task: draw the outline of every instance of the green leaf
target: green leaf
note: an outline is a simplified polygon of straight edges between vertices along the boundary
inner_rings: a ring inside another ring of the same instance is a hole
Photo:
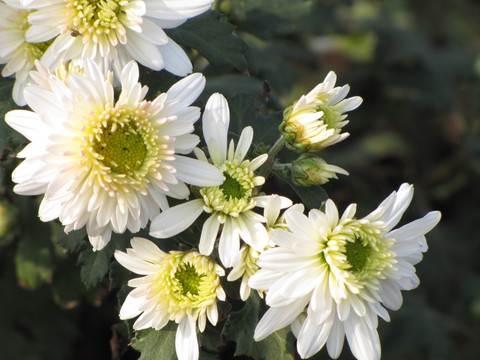
[[[37,288],[46,282],[51,280],[54,267],[54,251],[53,244],[51,240],[51,229],[50,225],[42,222],[38,219],[36,212],[38,207],[33,205],[32,198],[26,197],[18,197],[19,213],[19,227],[21,230],[19,234],[19,240],[17,250],[15,257],[15,263],[17,276],[21,284],[33,289]]]
[[[175,347],[175,338],[177,325],[173,322],[169,322],[163,329],[159,330],[149,329],[136,332],[135,338],[133,338],[131,343],[133,348],[141,352],[140,360],[175,360],[177,359]]]
[[[53,257],[53,251],[51,242],[44,236],[34,236],[31,234],[27,233],[22,235],[22,237],[18,245],[15,261],[17,277],[22,284],[32,289],[38,288],[40,286],[44,283],[51,280],[54,268]]]
[[[249,355],[261,360],[293,360],[295,351],[293,346],[294,344],[294,336],[290,331],[289,326],[272,334],[265,339],[259,342],[255,342],[253,338],[254,330],[259,320],[263,313],[262,300],[255,292],[249,298],[243,308],[239,311],[231,313],[229,318],[226,322],[223,331],[223,333],[227,340],[236,341],[235,355]]]
[[[103,250],[94,252],[90,246],[80,254],[78,259],[78,263],[82,265],[81,270],[81,278],[83,283],[89,288],[96,286],[100,282],[101,282],[109,270],[111,253]]]
[[[87,288],[91,288],[95,286],[105,278],[109,271],[112,257],[116,249],[124,250],[132,235],[128,232],[120,235],[113,233],[110,241],[104,249],[94,252],[89,242],[85,242],[84,250],[79,254],[78,263],[82,265],[81,272],[81,277],[82,281],[86,286]]]
[[[272,171],[272,173],[280,179],[288,184],[295,192],[300,198],[304,205],[309,209],[319,209],[322,205],[322,203],[328,199],[328,195],[325,191],[322,186],[318,186],[306,187],[298,186],[294,184],[291,178],[291,171],[287,169],[283,171]]]
[[[244,127],[251,126],[254,128],[254,138],[253,143],[258,144],[262,143],[269,144],[273,144],[280,135],[280,132],[276,130],[282,118],[280,113],[267,114],[266,103],[261,94],[238,94],[229,100],[229,105],[231,117],[229,132],[234,136],[239,137]]]
[[[230,65],[241,71],[247,69],[247,63],[243,55],[248,48],[244,41],[232,33],[236,29],[233,25],[219,20],[220,14],[214,11],[209,12],[191,19],[180,27],[166,31],[169,36],[176,42],[182,45],[195,49],[213,65],[219,66]]]

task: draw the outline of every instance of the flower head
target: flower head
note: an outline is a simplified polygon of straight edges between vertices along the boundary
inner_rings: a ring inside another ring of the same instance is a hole
[[[79,58],[83,59],[90,58],[99,63],[105,62],[113,65],[116,74],[119,74],[128,61],[133,59],[145,66],[155,70],[165,69],[178,76],[184,76],[192,71],[192,65],[186,54],[163,30],[179,26],[187,20],[208,10],[214,0],[171,1],[167,0],[54,0],[46,2],[41,0],[30,0],[28,8],[38,10],[28,18],[32,25],[27,34],[28,42],[44,42],[58,36],[42,60],[48,67],[54,66],[59,59],[66,60]]]
[[[95,251],[101,249],[110,241],[111,232],[123,233],[127,229],[135,233],[141,229],[163,209],[168,207],[166,196],[186,198],[189,192],[184,182],[202,186],[217,185],[223,181],[223,174],[212,165],[180,155],[190,153],[200,139],[192,134],[193,124],[199,117],[199,109],[190,105],[203,90],[205,80],[201,74],[193,74],[183,79],[152,101],[145,100],[148,89],[138,83],[138,65],[130,61],[121,74],[122,91],[116,101],[112,84],[93,62],[87,61],[84,75],[71,74],[66,81],[53,75],[45,76],[45,69],[33,75],[40,84],[26,88],[25,95],[28,104],[34,111],[15,110],[6,114],[6,122],[27,137],[31,142],[18,156],[25,159],[12,174],[16,192],[23,195],[45,194],[39,209],[39,216],[44,222],[59,218],[67,232],[85,227]]]
[[[347,171],[337,166],[329,164],[323,159],[312,154],[304,153],[297,159],[292,162],[292,177],[294,182],[299,185],[307,187],[312,186],[325,184],[332,178],[337,179],[337,174],[349,175]]]
[[[29,72],[35,67],[35,60],[39,60],[43,55],[52,42],[52,40],[47,40],[43,42],[34,43],[26,41],[26,33],[31,26],[27,19],[32,11],[21,8],[21,4],[16,4],[13,0],[8,3],[0,2],[0,64],[5,64],[2,71],[2,76],[7,77],[15,75],[15,82],[12,95],[14,102],[20,106],[27,104],[22,93],[26,85],[30,81]]]
[[[115,255],[116,260],[123,266],[135,273],[146,276],[130,280],[128,285],[135,288],[129,293],[120,311],[120,319],[129,319],[139,316],[133,325],[134,329],[139,330],[151,327],[157,330],[161,329],[171,320],[179,324],[176,336],[176,351],[179,359],[198,359],[198,346],[196,334],[196,325],[197,319],[200,332],[205,329],[207,317],[214,326],[218,320],[217,299],[225,300],[225,293],[220,284],[220,277],[224,275],[224,270],[207,257],[193,251],[188,252],[174,251],[167,253],[160,250],[155,244],[148,240],[140,238],[132,238],[131,243],[132,248],[127,249],[126,253],[116,250]]]
[[[404,183],[397,192],[393,192],[375,211],[361,219],[355,219],[356,205],[350,205],[340,218],[336,207],[330,199],[326,203],[326,211],[311,210],[308,217],[299,212],[287,211],[284,217],[290,232],[281,229],[272,231],[271,236],[277,246],[261,254],[258,263],[260,270],[250,278],[249,285],[254,289],[267,290],[266,301],[270,308],[258,324],[254,336],[257,341],[290,324],[297,338],[297,349],[302,358],[310,357],[317,352],[326,344],[329,355],[336,359],[341,352],[345,335],[355,358],[364,360],[380,359],[380,344],[377,331],[378,315],[388,322],[389,318],[386,308],[397,310],[402,304],[401,290],[411,290],[420,283],[413,266],[420,261],[427,247],[424,235],[440,221],[440,213],[435,211],[398,229],[392,230],[410,203],[413,195],[413,186]]]
[[[341,87],[334,87],[336,82],[336,74],[332,71],[327,74],[324,81],[318,85],[306,95],[302,95],[298,101],[291,106],[285,109],[283,122],[278,127],[283,134],[288,146],[293,150],[300,152],[315,152],[341,141],[348,137],[349,133],[341,133],[341,129],[348,123],[346,112],[356,109],[361,104],[362,99],[357,96],[346,99],[345,98],[349,91],[349,85],[345,85]]]
[[[220,94],[214,94],[208,99],[203,117],[203,130],[211,161],[225,176],[224,182],[217,186],[201,187],[199,191],[201,198],[173,207],[158,216],[151,224],[150,234],[155,237],[166,238],[177,234],[189,227],[200,215],[204,211],[210,214],[203,226],[199,246],[200,253],[208,255],[212,252],[221,225],[222,227],[219,244],[219,255],[222,263],[226,268],[234,265],[240,255],[240,238],[258,251],[263,250],[268,243],[269,238],[264,225],[265,218],[259,214],[255,213],[252,209],[262,204],[257,203],[256,187],[263,184],[266,179],[253,173],[267,160],[267,154],[260,155],[251,161],[244,160],[253,139],[253,131],[251,127],[244,128],[236,148],[233,139],[227,147],[227,136],[229,124],[229,110],[227,100]],[[210,163],[205,154],[199,149],[195,149],[196,156],[205,163]]]

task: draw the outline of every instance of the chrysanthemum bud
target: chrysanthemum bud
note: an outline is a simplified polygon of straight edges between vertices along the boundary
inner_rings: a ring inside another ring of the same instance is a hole
[[[289,148],[298,152],[315,152],[341,141],[348,137],[348,133],[341,133],[341,129],[348,123],[346,112],[356,109],[362,103],[362,98],[357,96],[346,99],[345,98],[349,91],[349,85],[345,85],[341,87],[335,87],[336,75],[332,70],[326,77],[323,83],[322,82],[306,95],[302,95],[298,101],[291,106],[285,109],[283,122],[280,124],[279,129],[283,134]]]
[[[297,159],[292,162],[292,180],[298,185],[307,187],[312,186],[325,184],[332,178],[337,179],[337,173],[345,175],[349,175],[347,171],[337,166],[328,164],[324,159],[311,154],[303,154]]]

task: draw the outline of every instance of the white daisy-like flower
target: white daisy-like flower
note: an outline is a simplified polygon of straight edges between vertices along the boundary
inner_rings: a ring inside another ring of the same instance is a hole
[[[380,343],[377,330],[378,316],[389,322],[387,309],[398,310],[402,303],[401,290],[410,290],[418,286],[419,282],[414,265],[420,262],[427,247],[424,235],[437,224],[441,216],[438,211],[430,212],[422,218],[393,230],[410,203],[413,195],[413,185],[404,184],[384,200],[377,209],[362,219],[355,219],[356,204],[350,205],[340,218],[335,204],[327,199],[325,212],[315,209],[310,211],[308,217],[297,211],[286,212],[285,219],[290,232],[280,229],[271,231],[272,239],[277,246],[261,254],[257,264],[261,268],[250,278],[249,285],[253,288],[267,291],[266,302],[270,307],[256,327],[254,336],[257,341],[290,324],[297,339],[297,349],[302,358],[307,358],[315,354],[326,344],[329,355],[335,359],[341,354],[345,335],[354,356],[362,360],[380,359]]]
[[[124,320],[139,316],[132,327],[136,330],[151,328],[160,331],[170,320],[179,323],[176,334],[176,351],[179,360],[196,360],[199,356],[196,328],[197,319],[199,331],[204,332],[207,318],[214,326],[218,321],[217,299],[225,300],[225,293],[220,284],[220,277],[224,275],[223,269],[207,257],[193,251],[188,252],[174,251],[166,253],[161,250],[151,241],[141,238],[132,238],[131,243],[132,248],[127,249],[126,253],[117,250],[114,255],[117,261],[123,266],[133,272],[144,276],[130,280],[127,285],[135,288],[128,295],[120,310],[120,318]]]
[[[222,226],[218,250],[221,262],[226,267],[232,267],[240,253],[240,238],[246,243],[258,251],[263,250],[268,243],[268,235],[264,225],[265,218],[251,209],[257,206],[262,206],[256,199],[255,193],[256,187],[264,183],[264,177],[254,175],[254,171],[260,167],[266,160],[269,155],[263,154],[250,161],[244,159],[250,147],[253,137],[253,131],[251,127],[244,128],[236,148],[233,139],[227,148],[227,139],[230,115],[227,101],[223,96],[217,93],[212,95],[206,105],[202,121],[204,138],[207,145],[211,162],[225,175],[225,180],[221,185],[212,187],[203,187],[198,190],[202,197],[168,209],[151,222],[150,235],[160,238],[167,238],[178,234],[189,227],[204,211],[211,214],[203,226],[199,246],[200,253],[207,255],[211,254],[219,231]],[[206,163],[210,163],[203,151],[197,148],[195,153],[199,159]]]
[[[291,106],[285,109],[283,122],[280,124],[279,129],[284,135],[288,147],[296,151],[303,152],[315,152],[339,142],[349,136],[349,133],[341,133],[342,128],[348,123],[346,112],[356,109],[362,102],[362,98],[357,96],[345,99],[350,89],[349,85],[345,85],[341,87],[335,87],[336,79],[336,74],[331,70],[325,78],[323,82],[319,84],[306,95],[302,95],[298,101]]]
[[[35,60],[41,59],[47,49],[52,42],[52,40],[36,43],[31,43],[26,40],[26,33],[30,27],[28,17],[33,11],[21,9],[21,4],[14,1],[9,1],[8,3],[0,2],[0,64],[5,64],[2,71],[2,76],[7,77],[15,75],[15,82],[13,88],[12,95],[13,99],[17,105],[22,106],[27,105],[23,95],[23,91],[27,83],[32,80],[29,77],[29,73],[35,66]]]
[[[58,218],[65,227],[66,232],[79,229],[85,226],[94,250],[102,249],[110,240],[111,232],[123,233],[127,229],[135,233],[145,227],[148,221],[157,216],[161,209],[168,208],[166,196],[183,199],[190,194],[184,182],[201,186],[212,186],[221,184],[225,177],[215,166],[179,154],[189,154],[200,140],[193,133],[193,125],[200,115],[200,109],[190,105],[204,89],[205,79],[201,74],[193,74],[181,80],[152,101],[145,100],[148,88],[138,83],[138,65],[132,61],[125,68],[121,75],[122,91],[116,101],[112,84],[96,64],[87,60],[83,75],[70,74],[66,81],[53,75],[47,76],[44,69],[33,75],[40,83],[36,86],[30,86],[25,89],[25,98],[32,111],[16,110],[7,113],[5,121],[31,141],[17,156],[26,159],[12,172],[12,178],[16,185],[13,191],[23,195],[34,195],[45,194],[39,209],[40,220],[49,221]]]
[[[269,236],[267,245],[262,251],[258,251],[248,244],[243,244],[240,251],[239,259],[233,267],[228,275],[227,280],[232,281],[242,278],[240,289],[240,296],[242,300],[246,301],[250,294],[251,289],[248,285],[248,280],[259,268],[256,263],[259,257],[260,253],[274,246],[274,245]],[[270,196],[256,197],[257,206],[264,207],[264,216],[266,220],[266,228],[268,233],[275,228],[285,228],[286,226],[283,216],[279,217],[281,210],[286,208],[292,206],[292,201],[288,198],[276,195],[272,195]],[[263,297],[263,291],[258,291],[259,295]]]
[[[66,60],[78,58],[92,58],[98,63],[105,62],[113,65],[116,74],[119,74],[128,61],[133,59],[145,66],[155,70],[165,69],[178,76],[184,76],[192,72],[192,64],[183,50],[162,30],[179,26],[187,20],[208,10],[214,0],[193,0],[187,1],[163,0],[30,0],[28,8],[38,10],[29,16],[29,20],[32,25],[27,31],[28,42],[46,42],[58,36],[42,60],[48,67],[54,66],[59,59]]]

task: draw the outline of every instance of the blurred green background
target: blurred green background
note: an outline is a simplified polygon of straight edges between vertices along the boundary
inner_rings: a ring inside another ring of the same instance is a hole
[[[415,184],[415,199],[401,222],[413,220],[431,210],[441,210],[443,217],[440,225],[426,237],[430,248],[417,268],[421,283],[418,289],[404,293],[404,305],[398,312],[391,312],[391,323],[379,322],[383,359],[473,359],[480,359],[480,236],[477,228],[480,224],[480,24],[480,2],[472,0],[307,1],[295,0],[218,0],[213,8],[221,14],[221,19],[234,25],[236,34],[246,42],[236,44],[245,55],[238,65],[210,64],[194,50],[190,52],[196,68],[207,76],[207,88],[198,104],[202,106],[211,92],[223,92],[229,99],[232,112],[232,132],[251,122],[257,130],[256,141],[271,144],[271,134],[262,129],[276,129],[283,108],[321,82],[329,70],[337,72],[339,85],[350,83],[351,94],[363,97],[364,103],[351,114],[346,130],[351,134],[347,140],[321,153],[327,161],[348,170],[351,176],[327,183],[324,188],[341,210],[353,201],[359,204],[358,216],[366,215],[403,182]],[[84,252],[83,232],[67,238],[57,223],[43,224],[37,218],[38,200],[13,194],[10,174],[18,162],[13,156],[26,142],[13,134],[1,148],[0,198],[0,359],[11,360],[137,359],[139,354],[128,348],[128,333],[118,319],[117,289],[107,278],[117,269]],[[158,91],[166,89],[175,79],[171,76],[143,70],[142,81]],[[1,78],[0,114],[17,107],[8,99],[13,81]],[[208,359],[233,359],[232,344],[225,343],[216,354],[210,354]],[[281,181],[271,180],[268,190],[295,196]],[[352,359],[346,344],[340,359]],[[79,277],[88,278],[94,286],[86,288]],[[329,359],[324,349],[314,359]],[[112,245],[102,256],[110,258],[114,249]],[[182,44],[181,36],[172,30],[171,36]],[[2,121],[0,132],[7,130]],[[84,273],[94,268],[98,273]],[[241,355],[240,360],[252,359]]]

